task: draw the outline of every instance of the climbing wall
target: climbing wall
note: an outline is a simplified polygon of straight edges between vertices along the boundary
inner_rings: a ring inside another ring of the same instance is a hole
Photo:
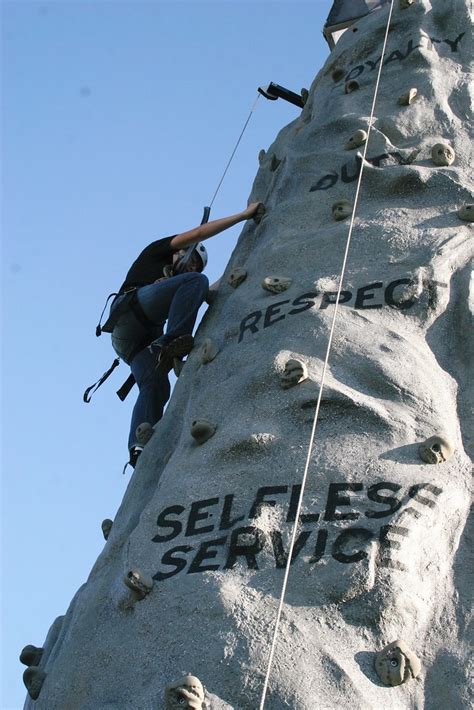
[[[473,215],[470,162],[468,58],[472,53],[468,0],[395,0],[373,125],[367,145],[368,122],[390,5],[386,5],[345,32],[314,82],[300,117],[282,130],[261,160],[250,198],[264,201],[268,212],[259,225],[247,223],[229,263],[219,293],[197,333],[196,346],[182,372],[167,411],[143,453],[105,543],[86,584],[76,594],[65,616],[55,620],[40,656],[34,648],[24,651],[30,695],[25,707],[49,710],[156,709],[165,707],[164,690],[171,685],[167,707],[186,707],[178,695],[195,698],[187,707],[255,709],[259,706],[331,324],[358,176],[363,164],[363,177],[309,471],[265,706],[271,710],[327,708],[468,708],[465,670],[468,645],[465,628],[469,595],[466,523],[472,447],[472,395],[467,387],[471,353],[473,293],[469,290]],[[207,688],[205,701],[198,681],[178,682],[185,672],[197,676]]]

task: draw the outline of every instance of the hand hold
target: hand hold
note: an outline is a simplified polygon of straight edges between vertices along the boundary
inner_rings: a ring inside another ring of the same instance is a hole
[[[188,674],[183,678],[167,687],[165,691],[164,702],[165,700],[165,710],[180,710],[184,709],[193,710],[202,710],[206,707],[205,698],[205,690],[201,682],[198,678]]]
[[[247,271],[240,267],[235,267],[229,274],[228,279],[228,283],[235,289],[239,287],[247,277]]]
[[[203,341],[200,352],[200,357],[201,363],[206,364],[212,361],[218,355],[219,349],[217,345],[209,338]]]
[[[431,153],[431,157],[434,164],[438,166],[449,166],[454,162],[455,158],[455,152],[451,146],[445,143],[438,143],[433,146]]]
[[[332,205],[332,216],[335,221],[340,221],[345,219],[352,215],[352,204],[346,200],[339,200]]]
[[[44,651],[43,647],[37,647],[33,645],[26,645],[22,650],[19,659],[21,663],[27,666],[38,666]]]
[[[270,292],[275,294],[280,293],[286,290],[291,286],[292,282],[290,278],[283,276],[270,276],[264,278],[261,284],[262,288]]]
[[[409,105],[414,101],[417,96],[418,92],[417,88],[412,88],[405,94],[401,95],[398,99],[397,103],[400,105]]]
[[[200,445],[204,443],[214,435],[217,427],[206,420],[197,419],[192,422],[191,427],[191,434],[195,441]]]
[[[107,540],[110,534],[113,525],[113,521],[110,519],[104,519],[102,522],[101,527],[104,539]]]
[[[262,220],[266,213],[266,209],[264,204],[260,203],[253,217],[253,221],[258,225],[260,224]]]
[[[425,463],[434,464],[440,464],[450,459],[454,452],[454,447],[450,441],[443,437],[435,435],[429,438],[424,442],[419,445],[419,456]]]
[[[407,9],[412,5],[414,4],[416,0],[400,0],[399,3],[400,10]]]
[[[125,576],[123,580],[126,586],[133,591],[139,600],[143,599],[148,594],[149,594],[153,587],[153,579],[139,570],[130,570]]]
[[[419,674],[421,670],[421,664],[417,656],[407,645],[403,640],[396,640],[388,645],[376,655],[374,664],[376,672],[380,680],[387,686],[397,686],[403,684],[412,677],[416,678]]]
[[[360,87],[359,83],[355,80],[351,80],[347,82],[346,83],[344,87],[344,92],[347,94],[351,93],[359,89]]]
[[[281,376],[280,383],[283,388],[287,389],[296,385],[302,382],[308,378],[308,373],[306,365],[298,359],[290,359],[286,362],[284,371]]]
[[[151,424],[147,422],[143,422],[136,429],[135,435],[136,435],[137,442],[140,446],[144,446],[148,443],[152,436],[154,432],[154,430]]]
[[[344,78],[345,72],[342,68],[335,68],[332,72],[331,76],[334,82],[338,82]]]
[[[466,204],[459,209],[457,213],[460,219],[464,221],[470,222],[474,222],[474,204]]]
[[[35,701],[39,696],[47,674],[36,666],[29,666],[24,672],[23,677],[23,681],[30,697]]]
[[[366,131],[362,129],[359,129],[349,138],[345,145],[346,150],[354,149],[364,144],[367,140],[368,135]]]

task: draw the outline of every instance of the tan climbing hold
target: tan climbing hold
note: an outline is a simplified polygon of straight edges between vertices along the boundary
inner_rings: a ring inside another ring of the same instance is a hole
[[[344,78],[345,72],[342,68],[335,68],[332,72],[331,76],[334,82],[338,82],[342,80]]]
[[[39,696],[47,674],[36,666],[30,666],[23,672],[23,681],[30,697],[35,701]]]
[[[192,422],[191,427],[191,435],[195,440],[199,444],[203,444],[214,435],[217,427],[212,424],[208,421],[203,419],[197,419]]]
[[[137,442],[140,446],[144,446],[148,443],[152,436],[154,432],[154,430],[151,424],[147,422],[139,424],[135,432]]]
[[[104,519],[101,524],[101,527],[104,539],[107,540],[110,534],[113,525],[113,521],[110,519]]]
[[[184,709],[193,710],[204,710],[207,706],[205,699],[205,690],[203,685],[197,677],[188,674],[178,681],[168,686],[165,690],[164,698],[165,706],[165,710],[180,710]]]
[[[24,647],[21,652],[19,658],[20,662],[27,666],[38,666],[42,657],[44,650],[42,647],[37,647],[31,644]]]
[[[209,338],[204,340],[200,350],[200,359],[201,363],[206,364],[214,360],[217,355],[219,351],[219,347],[217,345],[212,339]]]
[[[416,0],[400,0],[399,3],[400,10],[407,9],[414,4],[415,4]]]
[[[364,144],[367,140],[368,135],[366,131],[362,129],[359,129],[349,138],[344,147],[348,150],[354,149]]]
[[[453,148],[448,144],[444,143],[438,143],[433,146],[431,153],[431,158],[434,164],[438,166],[449,166],[454,162],[455,158],[455,152]]]
[[[269,166],[271,172],[275,172],[278,168],[282,162],[282,160],[278,158],[275,154],[272,154],[270,159]]]
[[[346,200],[340,200],[335,202],[332,206],[332,215],[334,220],[339,221],[343,220],[351,216],[353,207],[351,203]]]
[[[355,80],[351,80],[347,82],[346,81],[344,88],[344,92],[347,94],[351,93],[359,89],[360,88],[360,84]]]
[[[470,222],[474,222],[474,204],[466,204],[459,209],[457,213],[460,219],[464,221]]]
[[[445,462],[450,459],[454,452],[454,447],[450,441],[443,437],[436,435],[429,438],[424,442],[420,444],[418,450],[420,458],[426,463],[433,464],[440,464]]]
[[[269,276],[264,278],[261,284],[263,289],[272,293],[277,294],[282,292],[288,289],[291,285],[292,281],[289,277],[281,276]]]
[[[123,580],[126,586],[133,591],[138,599],[143,599],[148,594],[149,594],[153,587],[153,579],[139,570],[131,570],[125,575]]]
[[[411,88],[408,92],[404,94],[399,97],[397,103],[400,105],[411,105],[417,96],[418,92],[417,88]]]
[[[305,363],[297,359],[290,359],[286,362],[284,371],[281,376],[280,383],[283,388],[287,389],[296,385],[302,382],[308,378],[308,372]]]
[[[374,665],[377,674],[382,683],[388,686],[397,686],[402,684],[411,678],[415,678],[421,673],[421,664],[415,653],[409,648],[405,642],[399,639],[387,645],[383,650],[376,654]]]
[[[258,157],[259,164],[262,164],[266,156],[266,152],[265,149],[261,149],[259,152]]]
[[[247,277],[247,271],[240,267],[236,267],[229,273],[228,278],[228,282],[234,289],[240,286]]]

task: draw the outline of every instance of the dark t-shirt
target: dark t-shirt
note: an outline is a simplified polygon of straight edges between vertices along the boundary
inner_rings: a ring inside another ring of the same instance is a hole
[[[123,293],[127,289],[134,286],[138,287],[152,283],[165,275],[163,270],[165,266],[172,264],[172,254],[176,251],[171,248],[170,243],[176,234],[153,242],[145,248],[131,266],[121,287],[118,293]]]

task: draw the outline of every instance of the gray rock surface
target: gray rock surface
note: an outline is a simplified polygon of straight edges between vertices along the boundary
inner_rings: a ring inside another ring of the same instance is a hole
[[[459,219],[456,211],[472,201],[468,63],[472,53],[467,0],[420,0],[406,9],[395,7],[345,280],[266,706],[272,710],[458,708],[470,706],[466,668],[469,645],[467,622],[470,597],[467,520],[472,447],[472,390],[468,388],[474,294],[471,278],[472,224]],[[246,224],[217,295],[196,336],[196,346],[184,367],[166,413],[141,456],[103,551],[46,647],[40,668],[47,673],[39,698],[24,705],[47,710],[161,709],[165,687],[186,672],[198,676],[206,687],[213,707],[252,710],[259,704],[332,315],[349,221],[334,222],[330,206],[339,199],[353,203],[360,158],[344,149],[347,136],[367,126],[387,15],[387,6],[357,23],[358,32],[346,31],[314,81],[301,116],[283,129],[263,157],[250,198],[264,201],[268,211],[260,224]],[[395,639],[403,639],[421,662],[421,674],[396,687],[383,686],[374,669],[375,654]],[[136,605],[121,604],[124,573],[137,568],[154,579],[153,590]],[[453,456],[438,466],[423,463],[418,456],[418,445],[440,431],[454,446]],[[294,387],[282,389],[279,377],[289,359],[304,361],[309,377]],[[214,436],[200,446],[191,438],[191,425],[197,418],[219,423]],[[260,287],[263,277],[273,273],[287,275],[293,282],[283,294],[270,294]],[[435,143],[448,143],[457,155],[451,166],[437,167],[430,159]],[[208,337],[220,345],[214,360],[203,364],[199,348]],[[228,284],[227,277],[237,265],[249,273],[237,290]],[[397,100],[412,85],[419,89],[415,102],[401,106]],[[359,82],[358,91],[343,91],[349,81]],[[403,157],[421,151],[409,165]]]

